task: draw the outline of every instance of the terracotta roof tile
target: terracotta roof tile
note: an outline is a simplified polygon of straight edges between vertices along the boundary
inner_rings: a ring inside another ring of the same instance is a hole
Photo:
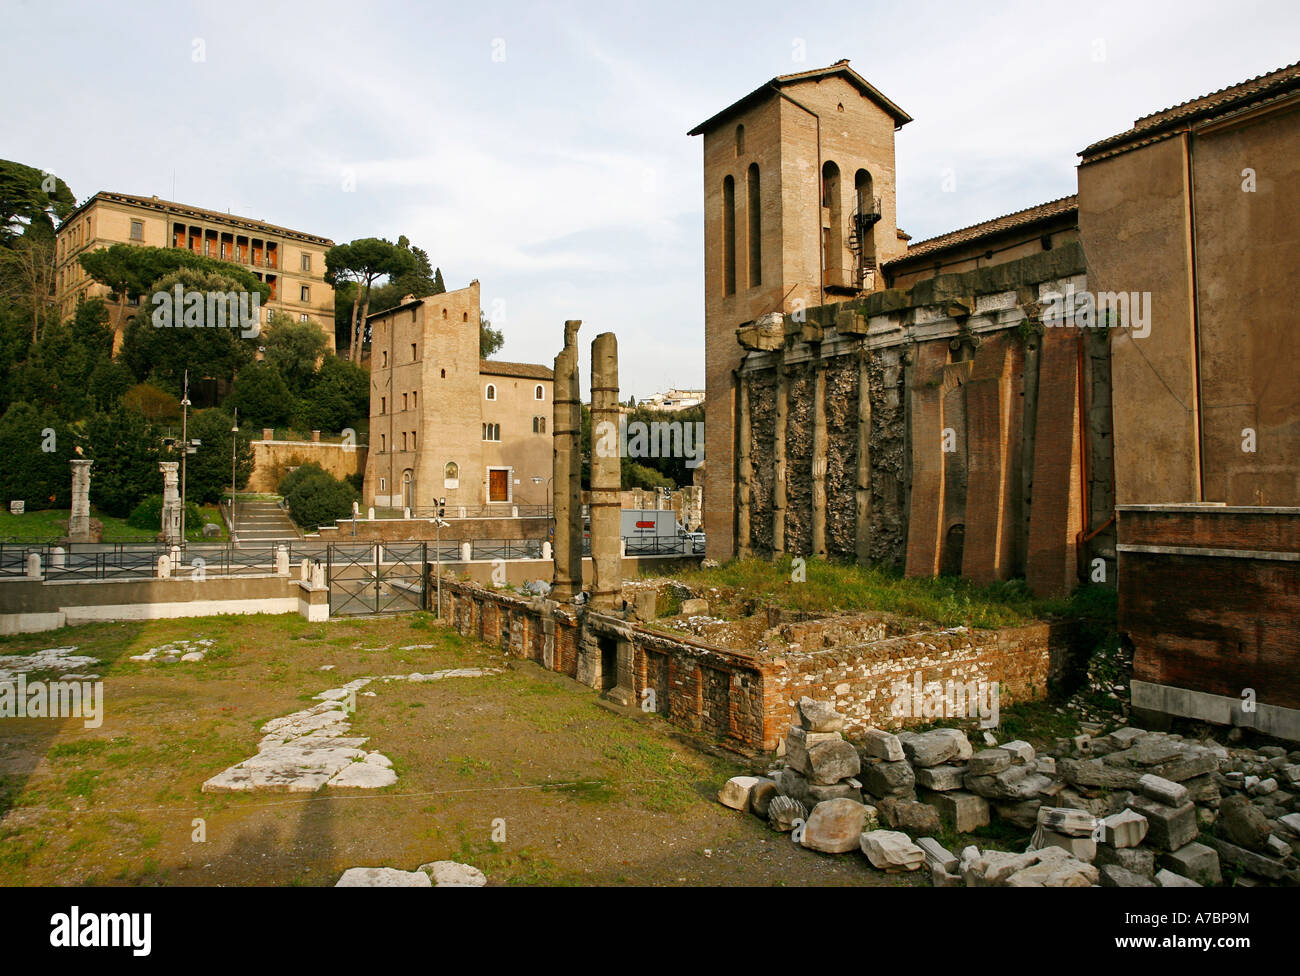
[[[970,243],[991,236],[1077,211],[1077,195],[1071,195],[963,228],[910,245],[906,253],[886,263],[886,266],[897,265],[931,254]]]
[[[490,360],[480,360],[480,373],[489,375],[518,377],[530,379],[553,380],[554,376],[552,369],[543,365]]]
[[[1145,141],[1191,122],[1212,118],[1249,105],[1287,94],[1300,88],[1300,61],[1290,65],[1137,119],[1131,129],[1092,144],[1079,153],[1086,162]]]

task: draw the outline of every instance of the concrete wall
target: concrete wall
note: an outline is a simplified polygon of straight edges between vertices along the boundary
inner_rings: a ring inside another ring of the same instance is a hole
[[[23,633],[54,629],[64,626],[103,621],[161,619],[222,614],[287,613],[300,611],[300,588],[294,579],[272,575],[244,575],[196,580],[188,576],[169,579],[115,581],[111,580],[48,582],[36,580],[6,581],[0,585],[0,633]]]
[[[368,449],[364,445],[345,447],[341,444],[304,441],[276,441],[256,440],[251,442],[254,466],[245,490],[251,492],[276,493],[281,480],[289,469],[307,463],[316,463],[339,480],[351,475],[364,473]]]

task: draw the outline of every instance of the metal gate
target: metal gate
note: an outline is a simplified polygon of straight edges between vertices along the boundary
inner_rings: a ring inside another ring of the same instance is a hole
[[[427,544],[419,542],[397,543],[378,542],[366,545],[337,543],[330,544],[326,555],[331,615],[363,615],[422,610],[427,608]]]

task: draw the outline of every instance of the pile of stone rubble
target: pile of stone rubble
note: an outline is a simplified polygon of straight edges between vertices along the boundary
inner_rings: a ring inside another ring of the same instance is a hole
[[[1168,887],[1222,884],[1224,867],[1231,867],[1239,885],[1266,883],[1300,884],[1300,751],[1288,752],[1280,746],[1231,750],[1216,742],[1124,727],[1101,736],[1057,740],[1049,755],[1039,755],[1027,741],[998,744],[991,734],[983,733],[989,747],[975,751],[964,731],[947,728],[896,734],[868,728],[855,743],[843,738],[844,719],[830,705],[805,698],[798,703],[799,724],[791,727],[778,752],[778,765],[764,777],[743,776],[730,779],[718,796],[724,805],[756,815],[811,849],[835,854],[861,850],[875,867],[892,872],[927,868],[935,885]],[[944,826],[961,835],[988,825],[994,817],[1033,835],[1022,854],[968,846],[955,856],[936,839]]]

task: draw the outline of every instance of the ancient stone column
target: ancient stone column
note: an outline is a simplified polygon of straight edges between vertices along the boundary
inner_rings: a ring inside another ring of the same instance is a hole
[[[159,466],[164,478],[164,485],[161,528],[162,532],[161,540],[168,546],[180,542],[181,502],[179,491],[179,462],[160,462]]]
[[[871,404],[868,354],[864,348],[858,351],[859,384],[858,417],[858,450],[856,480],[856,516],[855,539],[856,558],[859,565],[870,562],[871,523]]]
[[[752,473],[751,450],[752,438],[748,382],[744,376],[737,373],[735,384],[738,398],[737,413],[737,452],[736,527],[738,556],[745,559],[751,555],[751,529]]]
[[[583,534],[581,515],[581,409],[578,352],[576,340],[581,320],[568,320],[565,324],[565,345],[554,361],[553,470],[554,572],[551,595],[556,601],[569,602],[581,590]]]
[[[787,497],[786,476],[786,441],[789,395],[789,383],[783,356],[777,356],[776,367],[778,380],[773,439],[773,456],[772,547],[775,554],[785,553],[785,521]]]
[[[71,489],[71,509],[68,530],[69,540],[73,542],[87,542],[92,541],[90,529],[90,509],[89,494],[92,460],[88,459],[75,458],[70,460],[72,480]]]
[[[617,339],[614,333],[603,333],[593,340],[591,350],[592,443],[591,458],[591,548],[594,578],[591,589],[591,604],[596,607],[612,608],[621,590],[622,580],[621,549],[621,454],[619,440],[619,396]]]
[[[812,509],[812,552],[815,557],[824,558],[826,554],[826,508],[827,502],[825,485],[827,465],[828,437],[826,423],[826,364],[824,359],[817,359],[814,369],[813,441],[812,467],[811,471],[812,493],[811,505]]]

